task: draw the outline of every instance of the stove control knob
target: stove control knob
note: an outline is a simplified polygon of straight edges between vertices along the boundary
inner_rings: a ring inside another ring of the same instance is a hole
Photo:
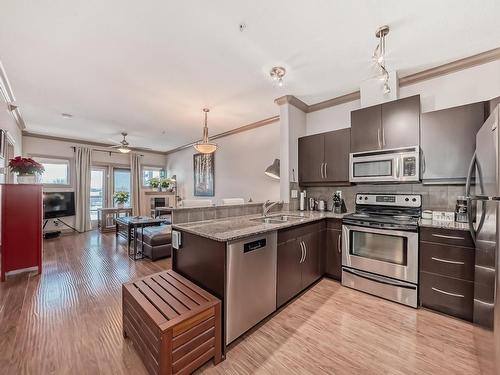
[[[412,201],[415,202],[418,200],[416,198],[412,198]]]
[[[406,196],[405,201],[408,202],[409,200],[408,196],[407,198]]]
[[[368,197],[367,196],[363,199],[368,200]]]
[[[362,200],[363,198],[364,197],[360,196],[359,195],[358,200]]]

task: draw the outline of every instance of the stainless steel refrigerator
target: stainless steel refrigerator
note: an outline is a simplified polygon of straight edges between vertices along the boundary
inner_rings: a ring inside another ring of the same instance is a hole
[[[473,319],[476,326],[475,335],[483,373],[500,373],[500,258],[497,253],[500,242],[500,192],[499,170],[500,166],[498,149],[500,135],[499,128],[500,104],[492,112],[476,136],[476,151],[470,165],[466,188],[469,205],[469,221],[470,231],[475,243],[474,307]],[[475,174],[475,185],[471,186],[472,174]],[[472,216],[475,210],[475,218]]]

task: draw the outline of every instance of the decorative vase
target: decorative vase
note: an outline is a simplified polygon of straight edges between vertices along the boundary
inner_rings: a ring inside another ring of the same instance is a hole
[[[124,203],[118,203],[117,207],[118,205],[118,208],[124,208]]]
[[[18,174],[17,176],[17,180],[18,184],[36,184],[37,182],[37,176],[34,174]]]
[[[160,191],[162,192],[166,192],[167,190],[167,188],[162,187]]]

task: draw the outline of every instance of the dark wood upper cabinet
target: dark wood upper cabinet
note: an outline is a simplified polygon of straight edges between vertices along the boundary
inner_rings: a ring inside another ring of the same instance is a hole
[[[382,104],[382,148],[387,149],[416,146],[420,144],[419,140],[420,134],[420,98],[418,95]]]
[[[377,150],[381,148],[382,109],[381,105],[377,105],[365,108],[351,112],[351,125],[350,152],[359,152]]]
[[[308,182],[317,182],[323,180],[324,168],[324,138],[323,134],[313,135],[299,138],[298,143],[298,152],[299,158],[298,162],[299,172],[299,181]]]
[[[298,139],[298,152],[299,182],[306,185],[309,184],[339,183],[344,184],[349,182],[349,175],[350,129],[346,128],[325,133],[303,137]]]
[[[351,112],[351,152],[361,152],[415,146],[419,146],[420,130],[420,98],[418,95],[356,110]]]
[[[325,173],[325,180],[328,182],[345,182],[349,181],[349,164],[350,142],[350,138],[351,128],[347,128],[329,132],[324,134],[324,151]]]
[[[477,132],[483,124],[485,115],[484,104],[481,102],[422,114],[422,140],[421,144],[422,152],[422,179],[424,183],[438,183],[442,182],[455,183],[465,183],[471,158],[475,150],[475,137]]]

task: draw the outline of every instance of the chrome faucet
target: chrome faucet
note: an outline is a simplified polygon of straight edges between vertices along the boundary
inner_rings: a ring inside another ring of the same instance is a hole
[[[279,204],[283,204],[283,201],[280,201],[272,202],[269,200],[268,200],[263,204],[262,209],[262,214],[263,216],[267,216],[268,212],[275,206]]]

